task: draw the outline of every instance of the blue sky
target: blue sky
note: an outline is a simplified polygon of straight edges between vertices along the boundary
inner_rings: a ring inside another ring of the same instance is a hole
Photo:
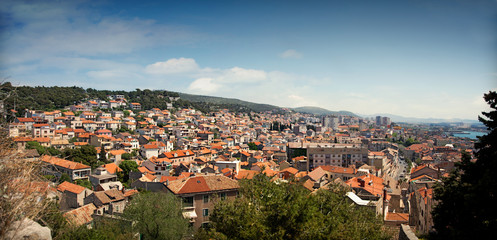
[[[460,118],[475,119],[480,112],[487,109],[482,97],[483,93],[497,89],[497,0],[439,1],[420,0],[404,1],[148,1],[144,3],[137,1],[7,1],[0,5],[0,75],[17,85],[76,86],[118,90],[148,89],[163,89],[198,94],[237,98],[249,101],[272,104],[284,107],[317,106],[333,110],[347,110],[362,114],[390,113],[410,117]]]

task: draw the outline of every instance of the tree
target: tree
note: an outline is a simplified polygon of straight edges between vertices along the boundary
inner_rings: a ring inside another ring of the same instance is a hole
[[[59,183],[62,183],[66,181],[71,182],[71,180],[70,176],[66,173],[62,173],[60,178],[59,179]]]
[[[79,239],[111,240],[123,240],[136,239],[136,234],[130,231],[131,222],[117,219],[105,218],[95,219],[92,228],[88,228],[85,224],[78,227],[67,224],[65,228],[59,231],[60,232],[54,239],[68,240]]]
[[[497,229],[497,209],[493,206],[497,200],[497,181],[495,181],[494,170],[497,166],[497,96],[497,92],[490,92],[484,95],[485,100],[493,110],[489,112],[482,112],[484,117],[479,116],[479,120],[486,126],[489,131],[487,135],[481,136],[475,145],[476,151],[475,150],[476,161],[471,161],[471,155],[463,153],[462,161],[456,164],[455,170],[434,189],[435,193],[434,197],[438,202],[433,211],[433,219],[436,232],[433,237],[436,239],[483,239],[494,235],[494,230]]]
[[[75,182],[76,184],[84,187],[90,189],[92,189],[92,185],[90,181],[85,179],[77,179]]]
[[[132,171],[138,171],[138,164],[134,161],[122,161],[119,165],[119,166],[122,170],[122,171],[117,173],[120,182],[124,183],[128,182],[129,178],[129,173]]]
[[[248,145],[250,150],[258,150],[258,149],[257,145],[253,142],[249,142]]]
[[[213,227],[208,234],[213,238],[240,239],[377,239],[387,239],[391,237],[382,230],[382,220],[375,215],[373,210],[366,208],[360,208],[350,204],[345,195],[345,190],[337,185],[330,190],[320,190],[316,194],[312,194],[302,186],[294,183],[283,183],[275,184],[266,176],[261,174],[256,176],[251,180],[241,180],[241,196],[233,201],[219,201],[215,206],[213,213],[210,218]],[[219,237],[220,233],[224,237]]]
[[[93,169],[97,167],[98,167],[97,151],[96,150],[94,146],[89,145],[85,145],[78,148],[72,149],[68,149],[70,148],[65,149],[63,153],[63,157],[69,160],[82,163],[88,165],[90,165]]]
[[[31,141],[26,143],[26,149],[36,149],[37,151],[40,155],[47,154],[53,156],[57,156],[61,154],[62,153],[58,150],[52,147],[48,147],[48,148],[43,146],[39,143],[35,141]]]
[[[98,160],[102,162],[107,163],[107,156],[106,156],[107,154],[104,147],[102,145],[101,150],[102,151],[100,151]]]
[[[130,160],[132,158],[132,154],[130,153],[123,153],[121,156],[123,160]]]
[[[141,193],[134,198],[124,211],[123,216],[125,219],[135,222],[132,227],[134,231],[140,232],[143,236],[144,239],[183,239],[190,231],[188,220],[183,217],[182,212],[181,200],[172,194],[170,193]]]

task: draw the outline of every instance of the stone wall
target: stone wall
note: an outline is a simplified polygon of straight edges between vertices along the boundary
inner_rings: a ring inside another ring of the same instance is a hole
[[[399,240],[418,240],[418,239],[412,230],[409,225],[405,224],[402,224],[400,228],[399,235]]]

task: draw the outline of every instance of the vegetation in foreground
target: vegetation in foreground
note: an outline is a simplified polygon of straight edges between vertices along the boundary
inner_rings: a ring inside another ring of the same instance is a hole
[[[201,239],[388,239],[392,236],[385,231],[382,220],[376,216],[373,209],[357,207],[350,202],[345,195],[345,189],[339,185],[333,185],[330,190],[322,190],[312,193],[297,183],[274,183],[264,175],[256,175],[254,179],[241,181],[240,197],[233,201],[220,201],[216,205],[210,220],[212,225],[210,229],[202,230],[196,234],[196,238]]]
[[[469,155],[463,155],[462,161],[458,163],[456,169],[435,188],[435,198],[438,202],[433,211],[433,217],[436,233],[432,234],[431,238],[436,239],[484,239],[494,235],[494,232],[497,227],[497,208],[492,207],[497,201],[497,183],[494,172],[497,167],[497,92],[490,92],[483,97],[493,110],[489,112],[483,112],[483,117],[478,118],[487,128],[490,132],[486,135],[482,136],[475,145],[476,150],[475,154],[477,161],[471,161]]]

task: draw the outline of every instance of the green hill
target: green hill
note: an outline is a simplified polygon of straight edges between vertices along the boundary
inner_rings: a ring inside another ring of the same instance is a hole
[[[280,108],[276,106],[267,104],[260,104],[241,100],[232,98],[227,98],[208,96],[200,95],[196,95],[183,93],[179,93],[180,98],[187,101],[201,103],[201,102],[206,103],[213,104],[221,106],[225,106],[230,109],[231,108],[239,108],[240,110],[244,109],[256,112],[261,112],[275,110],[279,110]]]
[[[349,111],[331,111],[323,108],[310,106],[306,106],[302,107],[299,107],[291,109],[297,112],[313,114],[316,115],[343,115],[357,117],[359,116]]]

